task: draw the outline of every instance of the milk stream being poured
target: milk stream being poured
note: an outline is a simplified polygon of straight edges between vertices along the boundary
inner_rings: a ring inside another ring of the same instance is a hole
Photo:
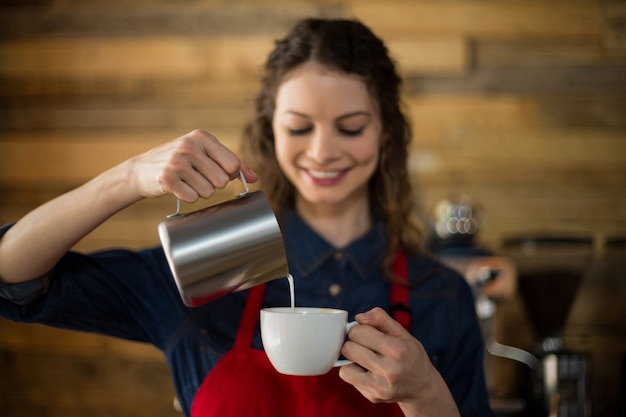
[[[295,310],[295,297],[294,286],[294,282],[293,278],[291,274],[287,274],[289,275],[286,277],[289,283],[290,294],[291,300],[291,309],[294,310]]]

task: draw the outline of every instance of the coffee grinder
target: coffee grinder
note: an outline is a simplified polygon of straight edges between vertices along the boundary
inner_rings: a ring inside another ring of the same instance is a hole
[[[542,236],[527,236],[508,239],[503,242],[503,250],[518,266],[518,289],[535,336],[533,346],[529,350],[536,357],[537,362],[530,372],[526,415],[535,417],[587,417],[591,415],[589,380],[590,356],[586,353],[573,351],[564,346],[562,333],[571,308],[581,283],[591,264],[593,250],[593,242],[591,238]]]

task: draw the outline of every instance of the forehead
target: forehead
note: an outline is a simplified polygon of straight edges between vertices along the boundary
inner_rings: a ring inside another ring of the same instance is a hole
[[[345,111],[371,111],[376,108],[375,101],[363,79],[355,74],[350,74],[313,62],[308,62],[297,67],[285,75],[277,90],[276,99],[276,108],[295,107],[303,111],[309,108],[313,111],[323,107],[329,110],[333,109]]]

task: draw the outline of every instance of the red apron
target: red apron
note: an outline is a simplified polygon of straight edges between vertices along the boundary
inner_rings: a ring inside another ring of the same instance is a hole
[[[374,404],[361,395],[353,386],[343,381],[338,374],[340,368],[334,367],[327,374],[316,376],[293,376],[280,374],[272,366],[264,351],[253,349],[251,344],[259,318],[265,287],[265,283],[251,289],[248,298],[234,347],[223,356],[209,373],[194,397],[191,410],[192,417],[239,417],[243,416],[272,417],[290,416],[311,417],[338,415],[343,417],[392,416],[403,416],[398,405],[385,403]],[[408,328],[408,287],[392,283],[391,294],[391,302],[394,318]],[[406,260],[403,254],[399,252],[393,267],[395,273],[406,280],[408,279]]]

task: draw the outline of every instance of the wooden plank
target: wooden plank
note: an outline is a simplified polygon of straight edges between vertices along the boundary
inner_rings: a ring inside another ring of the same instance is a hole
[[[622,51],[626,50],[626,29],[624,22],[626,19],[626,5],[621,1],[612,0],[599,3],[603,13],[604,43],[608,48],[615,49]]]
[[[457,75],[464,74],[470,69],[470,49],[466,40],[461,37],[444,36],[436,37],[414,37],[391,37],[385,40],[391,55],[397,62],[399,71],[403,74]]]
[[[538,125],[554,128],[558,127],[571,129],[576,128],[607,128],[623,130],[626,126],[626,94],[599,94],[601,95],[591,94],[580,95],[570,94],[553,96],[547,95],[540,95],[532,98],[537,107]]]
[[[485,68],[479,67],[467,77],[408,77],[406,81],[407,90],[410,94],[415,95],[449,92],[482,93],[539,93],[543,94],[564,93],[626,93],[626,65],[609,65],[607,66],[557,67],[497,67]]]
[[[461,128],[456,130],[429,131],[416,133],[412,146],[410,168],[421,181],[437,181],[447,177],[451,180],[462,179],[465,183],[490,182],[515,184],[520,182],[535,183],[551,182],[557,184],[626,184],[626,166],[624,159],[626,144],[620,131],[606,130],[580,129],[568,131],[553,129],[481,129]]]
[[[32,4],[21,2],[3,8],[0,14],[0,37],[21,37],[28,38],[46,36],[73,36],[77,37],[111,35],[150,36],[168,33],[189,36],[214,36],[238,34],[285,32],[300,18],[312,16],[339,16],[343,14],[342,7],[332,0],[310,1],[274,0],[261,2],[253,1],[236,2],[208,1],[187,3],[182,7],[176,3],[160,0],[137,1],[129,2],[116,0],[104,2],[95,0],[88,1],[71,1],[55,7],[39,2]]]
[[[593,165],[589,164],[569,165],[565,163],[560,166],[554,167],[546,166],[537,161],[506,160],[486,158],[468,159],[438,156],[431,152],[425,151],[411,156],[409,168],[416,183],[420,185],[429,184],[437,184],[442,186],[446,184],[476,184],[485,183],[506,185],[512,187],[520,183],[533,184],[549,183],[553,185],[572,184],[579,184],[591,187],[595,185],[608,185],[623,186],[626,182],[626,174],[623,168],[623,163],[617,163],[611,167],[601,163]]]
[[[513,39],[518,38],[577,38],[598,39],[602,34],[601,17],[596,3],[588,1],[567,1],[563,0],[547,2],[538,0],[528,1],[501,2],[490,0],[472,2],[456,0],[433,2],[425,0],[417,1],[400,0],[381,2],[374,0],[346,0],[345,2],[352,14],[372,27],[372,29],[384,37],[394,34],[414,35],[433,34],[451,34],[469,36],[480,39],[487,38]]]
[[[106,248],[118,247],[129,248],[140,248],[160,245],[157,229],[157,225],[164,219],[166,215],[175,212],[176,204],[174,198],[167,198],[168,204],[152,199],[134,205],[117,214],[83,238],[73,249],[78,251],[89,252]],[[0,224],[17,221],[29,211],[37,206],[30,204],[27,210],[24,205],[15,205],[8,201],[3,201],[3,206],[0,210]],[[221,198],[216,197],[204,202],[199,202],[192,206],[185,207],[183,213],[199,209],[204,206],[216,204]],[[150,208],[139,208],[140,204],[148,205]],[[233,193],[227,196],[232,197]]]
[[[474,58],[475,62],[478,67],[494,68],[503,67],[552,67],[621,66],[626,65],[626,50],[608,49],[595,40],[563,41],[551,39],[538,39],[536,40],[500,41],[487,40],[474,43],[474,49],[475,53]]]
[[[256,35],[212,38],[199,38],[158,36],[141,38],[118,37],[114,38],[52,38],[19,40],[5,40],[0,42],[0,96],[49,96],[53,95],[86,96],[92,95],[105,96],[187,96],[214,102],[250,99],[258,88],[261,68],[268,52],[273,46],[273,37]]]
[[[407,96],[405,100],[408,110],[408,115],[414,127],[414,131],[418,137],[423,132],[439,132],[447,130],[463,130],[468,128],[491,129],[507,129],[532,128],[538,125],[539,114],[535,96],[531,96],[508,94],[481,94],[469,95],[453,93],[418,96]],[[414,142],[418,142],[417,138]]]
[[[63,77],[59,78],[38,78],[19,76],[0,77],[0,98],[7,97],[33,97],[37,98],[58,97],[65,98],[104,97],[123,97],[127,98],[140,97],[178,97],[185,96],[200,99],[204,99],[208,102],[217,102],[249,100],[255,95],[258,89],[259,83],[256,77],[251,77],[240,79],[235,82],[220,82],[207,77],[191,79],[170,78],[166,79],[108,78],[104,79]]]
[[[155,130],[159,129],[184,131],[196,128],[228,130],[242,130],[244,125],[251,117],[253,106],[251,102],[246,100],[220,101],[215,98],[190,97],[186,96],[168,97],[155,98],[144,98],[112,97],[100,98],[88,97],[16,98],[4,100],[5,106],[0,111],[0,130],[13,130],[32,131],[37,130],[96,129],[101,130],[130,129]]]
[[[431,146],[438,143],[457,157],[477,160],[496,159],[509,162],[518,161],[525,164],[530,163],[547,168],[559,168],[603,165],[609,170],[613,168],[626,168],[623,164],[626,158],[626,141],[621,131],[596,129],[574,129],[570,130],[552,129],[476,129],[472,131],[468,129],[460,139],[452,134],[439,139],[425,136],[417,138],[414,143],[414,150],[426,144]]]
[[[0,396],[3,416],[23,416],[28,415],[51,416],[133,416],[181,416],[173,407],[174,392],[167,366],[164,362],[147,364],[139,362],[133,359],[101,358],[60,357],[3,351],[0,355],[0,365],[3,370],[3,380],[8,383],[0,384]]]
[[[151,345],[123,340],[104,336],[59,329],[37,324],[28,324],[16,323],[0,318],[0,351],[14,351],[26,354],[47,355],[57,357],[82,358],[86,359],[113,358],[131,360],[140,363],[144,362],[150,364],[164,362],[163,353]]]
[[[52,38],[17,40],[4,40],[0,42],[0,76],[25,76],[55,78],[145,78],[190,78],[205,77],[215,79],[243,78],[256,75],[259,71],[273,45],[273,36],[254,35],[211,38],[196,38],[184,36],[156,36],[140,38],[119,37],[75,38]]]
[[[163,130],[156,132],[134,132],[122,134],[108,132],[90,131],[79,133],[73,132],[67,133],[55,132],[44,137],[40,134],[16,134],[0,135],[0,183],[29,183],[35,185],[44,181],[50,184],[80,184],[128,158],[135,156],[185,133],[180,131],[168,132]],[[228,148],[237,150],[238,137],[232,137],[230,132],[213,131]]]

